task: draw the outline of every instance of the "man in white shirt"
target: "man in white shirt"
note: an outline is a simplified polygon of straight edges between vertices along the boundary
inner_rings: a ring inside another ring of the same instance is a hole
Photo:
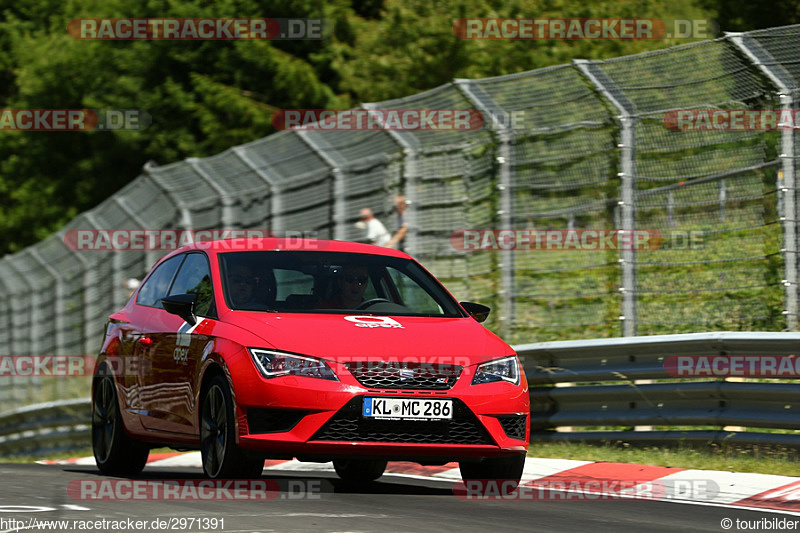
[[[369,208],[365,208],[360,211],[360,217],[366,231],[366,239],[370,244],[374,244],[380,246],[385,246],[391,239],[391,235],[383,224],[377,219]]]

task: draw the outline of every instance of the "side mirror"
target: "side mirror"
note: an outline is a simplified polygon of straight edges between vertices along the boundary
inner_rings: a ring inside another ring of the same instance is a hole
[[[474,318],[479,322],[484,322],[488,317],[490,312],[490,308],[486,306],[477,303],[471,302],[460,302],[463,308]]]
[[[196,318],[194,312],[195,306],[198,298],[197,294],[182,294],[180,295],[175,295],[164,298],[161,299],[165,310],[182,318],[191,325],[196,324]]]

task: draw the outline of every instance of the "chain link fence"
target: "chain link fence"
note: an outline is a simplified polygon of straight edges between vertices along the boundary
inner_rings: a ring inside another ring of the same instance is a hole
[[[370,207],[391,231],[395,228],[393,196],[403,193],[410,202],[405,248],[443,281],[458,299],[482,302],[494,308],[487,325],[513,343],[722,330],[794,331],[797,325],[796,135],[793,128],[764,131],[675,131],[665,127],[665,117],[674,109],[798,109],[800,80],[800,25],[740,34],[607,61],[585,61],[497,78],[454,82],[404,99],[362,105],[366,109],[477,109],[488,119],[481,129],[469,131],[284,131],[214,156],[159,166],[148,162],[139,177],[97,207],[78,216],[60,232],[23,251],[0,260],[0,354],[97,354],[106,317],[125,304],[124,279],[143,276],[163,252],[77,251],[65,247],[64,234],[71,229],[214,229],[247,228],[308,232],[322,238],[360,240],[363,232],[355,227],[360,208]],[[539,250],[461,251],[451,244],[451,233],[466,229],[590,229],[645,229],[660,231],[664,243],[655,250]],[[0,404],[7,407],[86,394],[87,384],[78,379],[11,377],[0,374]],[[519,124],[493,119],[514,112],[525,119]]]

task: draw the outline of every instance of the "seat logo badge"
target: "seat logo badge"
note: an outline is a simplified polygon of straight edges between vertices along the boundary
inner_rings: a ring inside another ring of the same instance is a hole
[[[407,369],[403,369],[399,370],[399,376],[402,382],[409,379],[413,379],[415,377],[415,373],[413,370]]]

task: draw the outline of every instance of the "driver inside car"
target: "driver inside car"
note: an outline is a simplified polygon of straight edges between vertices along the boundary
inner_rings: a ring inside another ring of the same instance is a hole
[[[276,292],[274,275],[269,271],[258,274],[253,265],[242,262],[232,264],[229,268],[228,281],[228,288],[232,303],[237,309],[246,310],[267,310],[274,302],[274,297]]]
[[[344,267],[337,279],[331,297],[320,302],[317,308],[322,309],[356,309],[364,300],[363,296],[369,282],[368,270],[365,266],[353,265],[349,265]]]

